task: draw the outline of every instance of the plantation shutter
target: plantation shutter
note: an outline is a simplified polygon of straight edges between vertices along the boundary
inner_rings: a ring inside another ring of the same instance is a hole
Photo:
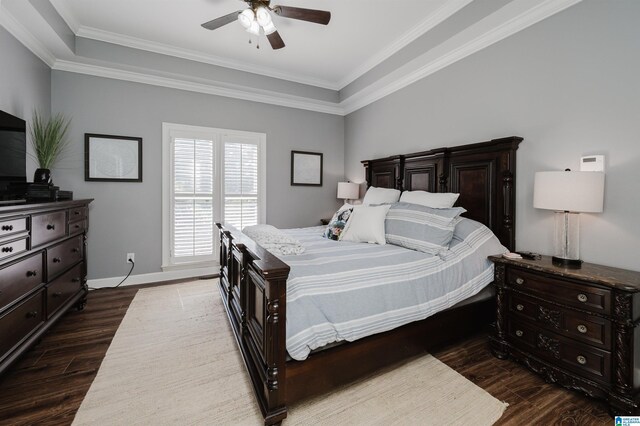
[[[214,222],[213,218],[214,204],[215,151],[213,141],[196,139],[176,138],[173,144],[173,228],[172,257],[176,259],[189,260],[196,260],[205,256],[210,257],[214,255]]]
[[[258,224],[259,220],[259,160],[259,148],[258,143],[249,139],[233,138],[227,138],[224,143],[224,222],[239,229]]]

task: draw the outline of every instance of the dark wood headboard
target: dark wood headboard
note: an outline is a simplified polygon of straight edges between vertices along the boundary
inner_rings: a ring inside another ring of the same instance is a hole
[[[467,211],[464,216],[486,224],[509,250],[515,250],[515,199],[516,151],[523,138],[514,136],[489,141],[453,147],[436,149],[410,154],[393,156],[379,159],[362,161],[366,171],[367,186],[391,188],[402,190],[422,190],[432,192],[450,192],[461,193],[456,205],[464,207]]]

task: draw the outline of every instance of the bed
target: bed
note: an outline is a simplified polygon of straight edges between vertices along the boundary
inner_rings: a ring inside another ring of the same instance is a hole
[[[389,329],[381,326],[380,332],[346,343],[344,336],[339,337],[343,344],[324,346],[321,340],[293,350],[292,358],[287,351],[287,290],[293,307],[297,297],[295,293],[295,275],[293,288],[288,288],[289,275],[297,260],[292,257],[278,258],[241,233],[218,224],[220,236],[220,289],[229,320],[255,391],[266,425],[279,424],[287,416],[287,406],[303,399],[326,392],[377,370],[440,345],[454,341],[477,331],[495,319],[494,298],[476,297],[472,300],[450,300],[448,308],[424,319],[417,318],[408,324]],[[363,161],[368,186],[409,190],[424,190],[432,192],[459,192],[458,204],[466,209],[465,217],[486,225],[506,249],[513,250],[515,246],[515,182],[516,152],[522,137],[508,137],[490,141]],[[298,230],[298,237],[305,239],[311,230]],[[474,295],[476,291],[470,290],[463,299]],[[395,250],[393,245],[384,250]]]

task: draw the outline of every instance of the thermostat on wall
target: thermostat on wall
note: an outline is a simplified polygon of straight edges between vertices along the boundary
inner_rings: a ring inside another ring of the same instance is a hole
[[[581,157],[580,166],[580,171],[589,171],[604,172],[604,155],[593,155],[591,156],[587,156]]]

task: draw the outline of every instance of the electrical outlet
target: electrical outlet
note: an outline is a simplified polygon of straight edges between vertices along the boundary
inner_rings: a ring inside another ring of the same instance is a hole
[[[126,260],[127,263],[135,263],[135,253],[127,253]]]

